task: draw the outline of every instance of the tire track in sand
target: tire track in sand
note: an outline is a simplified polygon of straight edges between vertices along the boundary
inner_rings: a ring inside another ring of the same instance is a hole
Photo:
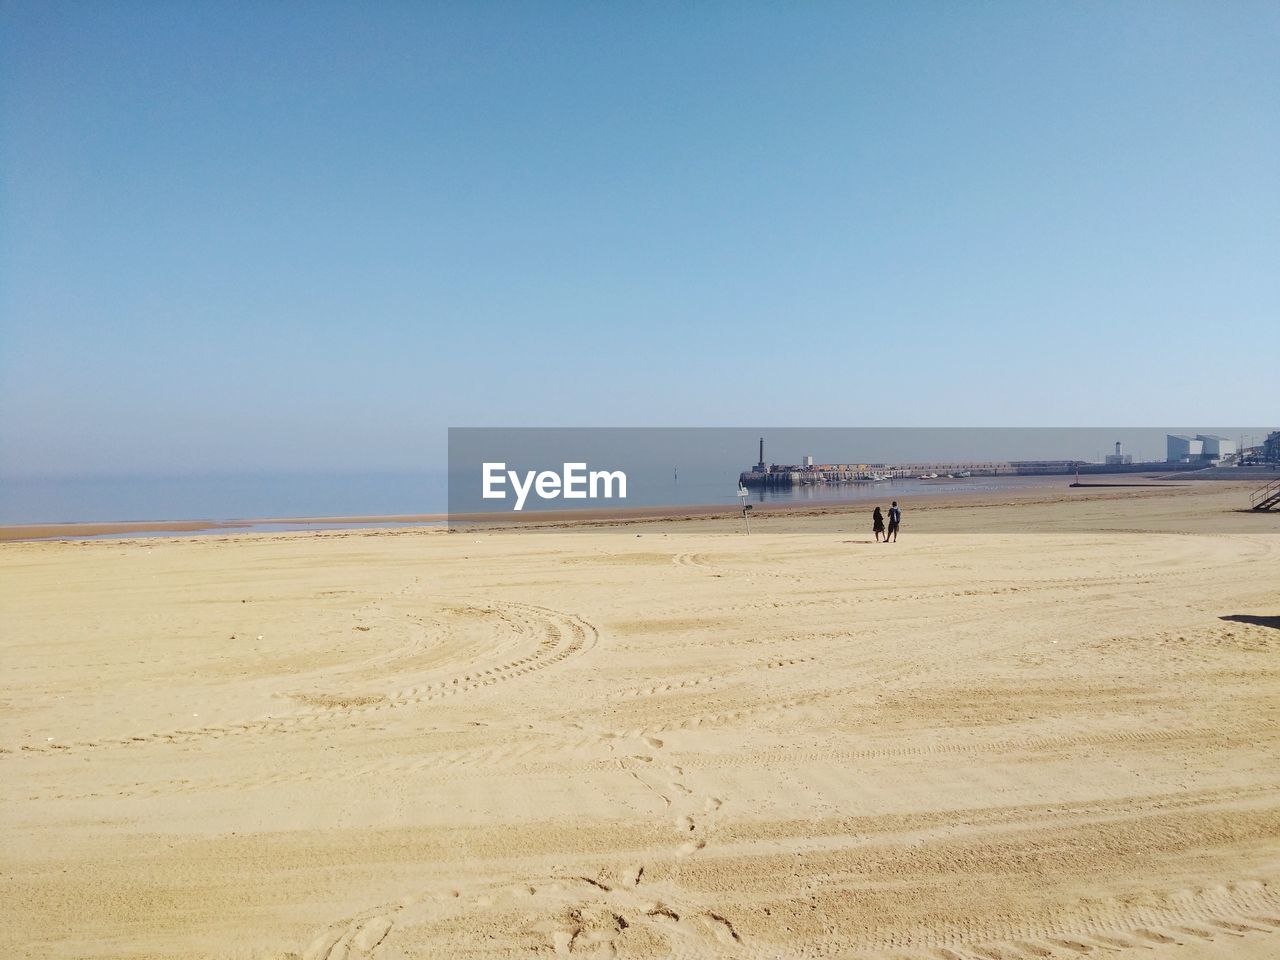
[[[810,940],[794,951],[796,957],[836,957],[866,960],[884,957],[888,951],[904,960],[1067,960],[1135,953],[1159,946],[1170,947],[1191,942],[1219,942],[1250,936],[1280,937],[1280,892],[1267,880],[1249,879],[1212,886],[1102,898],[1063,904],[1057,916],[1025,919],[1001,918],[967,920],[934,929],[901,930],[888,934]]]
[[[30,754],[75,753],[85,750],[196,742],[230,737],[249,738],[279,735],[353,721],[367,716],[482,692],[489,688],[526,677],[589,651],[598,642],[599,630],[594,624],[580,616],[528,603],[505,601],[492,601],[467,608],[485,616],[495,615],[515,634],[524,654],[512,655],[496,663],[479,663],[430,682],[423,681],[385,692],[363,690],[290,695],[313,708],[280,716],[274,714],[239,722],[141,734],[124,738],[80,739],[65,743],[26,744],[0,751],[0,757],[17,758]]]

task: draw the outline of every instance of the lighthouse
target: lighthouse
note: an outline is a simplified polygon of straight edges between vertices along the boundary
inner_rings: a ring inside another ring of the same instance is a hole
[[[1108,455],[1105,459],[1105,463],[1110,466],[1118,466],[1132,463],[1132,455],[1122,454],[1121,449],[1121,442],[1117,441],[1115,444],[1115,451],[1114,455]]]

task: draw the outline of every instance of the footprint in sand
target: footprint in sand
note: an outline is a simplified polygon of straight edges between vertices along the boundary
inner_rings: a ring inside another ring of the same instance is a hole
[[[361,952],[366,953],[370,952],[384,940],[392,928],[392,921],[384,916],[378,916],[366,921],[352,940],[352,946]]]
[[[308,945],[303,954],[303,960],[327,960],[332,956],[339,940],[345,937],[347,930],[344,928],[336,930],[328,930],[318,936]],[[345,953],[345,946],[342,951]]]
[[[393,925],[390,918],[380,915],[361,921],[354,921],[344,927],[331,928],[314,939],[304,952],[302,960],[354,960],[369,955],[388,935]]]
[[[724,917],[713,912],[707,912],[698,918],[709,928],[713,934],[721,943],[730,944],[740,943],[741,939],[731,923]]]
[[[706,847],[705,841],[699,839],[689,841],[681,845],[677,851],[677,857],[687,857]]]
[[[646,916],[656,919],[665,921],[678,923],[680,919],[679,914],[661,902],[650,902],[642,905],[642,909]]]
[[[570,955],[571,950],[571,946],[576,936],[576,931],[557,930],[552,934],[553,946],[556,955],[561,956],[565,956]]]

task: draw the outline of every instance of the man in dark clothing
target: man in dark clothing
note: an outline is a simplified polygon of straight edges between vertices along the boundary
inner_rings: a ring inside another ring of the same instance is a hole
[[[885,535],[885,543],[889,542],[890,536],[896,542],[901,516],[901,512],[898,506],[897,501],[893,501],[888,517],[888,529]]]

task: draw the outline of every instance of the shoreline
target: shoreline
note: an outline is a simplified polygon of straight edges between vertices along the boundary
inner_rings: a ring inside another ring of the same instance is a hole
[[[631,507],[607,506],[578,509],[460,513],[435,512],[361,515],[357,514],[214,518],[172,517],[166,519],[45,521],[0,524],[0,543],[119,538],[131,535],[165,537],[187,534],[316,532],[346,528],[377,529],[394,526],[428,527],[470,523],[488,528],[560,527],[590,524],[713,518],[718,515],[740,520],[740,504],[720,502],[696,504],[666,504]],[[1276,476],[1276,471],[1249,467],[1244,475],[1226,473],[1217,467],[1197,471],[1166,473],[1131,473],[1132,482],[1075,481],[1075,473],[1034,477],[1045,482],[1026,486],[991,489],[982,485],[983,477],[974,477],[975,489],[941,493],[897,492],[897,497],[913,504],[913,512],[962,502],[981,507],[984,498],[996,503],[1026,502],[1026,495],[1067,488],[1096,490],[1144,488],[1161,491],[1192,486],[1193,479],[1215,481],[1209,485],[1253,490],[1259,481]],[[876,502],[872,498],[863,496],[752,502],[752,515],[812,515],[816,513],[841,513]],[[937,479],[938,485],[960,481]],[[886,491],[885,500],[895,495]]]
[[[197,535],[240,531],[244,533],[273,532],[250,529],[268,525],[305,525],[320,529],[335,529],[334,525],[374,528],[380,523],[401,525],[436,524],[446,522],[448,518],[445,514],[396,516],[292,517],[216,520],[88,521],[0,525],[0,542],[29,542],[68,539],[78,540],[135,533],[160,535],[189,533]]]
[[[188,534],[195,536],[226,534],[250,536],[261,534],[385,531],[397,527],[413,531],[598,529],[607,526],[695,521],[740,523],[741,511],[737,504],[697,504],[615,508],[474,513],[452,515],[439,513],[360,516],[254,518],[218,520],[99,521],[0,525],[0,543],[81,542],[100,539],[149,538]],[[1203,495],[1243,493],[1255,487],[1251,479],[1231,482],[1218,481],[1204,488],[1190,483],[1163,484],[1049,484],[1000,490],[985,489],[906,498],[911,515],[957,509],[988,510],[999,508],[1056,505],[1068,500],[1077,503],[1101,502],[1118,499],[1144,500],[1188,495],[1189,490]],[[780,501],[752,504],[751,518],[775,520],[859,515],[873,505],[868,499],[815,501]],[[299,528],[272,530],[262,527]]]

